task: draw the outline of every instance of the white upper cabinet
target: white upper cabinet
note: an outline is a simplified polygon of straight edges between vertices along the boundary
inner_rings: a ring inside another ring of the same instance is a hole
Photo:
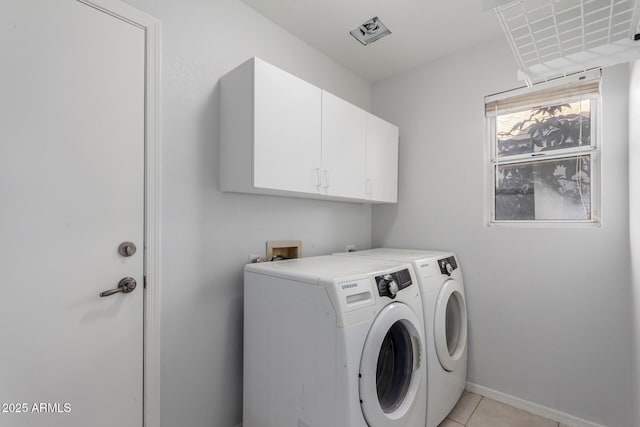
[[[306,192],[317,192],[317,171],[320,167],[321,141],[321,123],[320,116],[321,90],[316,87],[261,60],[256,60],[255,66],[254,123],[254,186],[261,188]]]
[[[321,89],[314,86],[257,58],[253,58],[223,77],[221,83],[221,140],[220,155],[221,187],[223,191],[271,193],[278,190],[305,193],[315,193],[319,191],[319,184],[321,160]]]
[[[399,132],[398,127],[387,122],[371,114],[367,113],[366,124],[367,143],[366,152],[366,182],[365,186],[367,198],[372,201],[393,203],[397,203],[398,171],[398,142]]]
[[[350,198],[365,199],[366,128],[366,112],[359,108],[323,90],[322,95],[322,188],[323,194]]]
[[[380,202],[396,202],[398,131],[396,127],[325,91],[257,58],[252,58],[222,77],[220,87],[220,187],[222,191],[282,195],[375,203]]]

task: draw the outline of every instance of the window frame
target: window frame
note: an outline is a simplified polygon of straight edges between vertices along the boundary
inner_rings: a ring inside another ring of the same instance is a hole
[[[601,149],[602,145],[601,126],[601,90],[596,93],[591,93],[583,95],[552,97],[545,98],[543,102],[538,102],[505,110],[495,114],[485,114],[486,141],[485,146],[485,186],[489,190],[485,192],[485,224],[494,227],[543,227],[584,228],[601,227],[601,190],[602,186],[601,167]],[[590,156],[590,199],[591,218],[582,220],[572,219],[539,219],[517,220],[496,220],[496,178],[498,167],[506,165],[521,164],[534,164],[552,160],[576,158],[579,160],[582,156]],[[496,118],[500,115],[540,107],[562,104],[589,99],[591,104],[590,145],[566,148],[549,151],[520,154],[504,157],[497,157],[497,139]],[[537,91],[552,89],[556,87],[561,88],[568,83],[586,79],[600,81],[601,71],[600,69],[548,82],[529,88],[523,88],[485,97],[485,107],[490,100],[508,98],[514,94],[533,94]]]

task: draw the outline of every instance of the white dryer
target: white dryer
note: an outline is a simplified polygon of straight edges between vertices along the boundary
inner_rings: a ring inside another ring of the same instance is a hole
[[[244,322],[243,427],[413,427],[424,425],[426,413],[426,374],[425,341],[422,302],[411,264],[363,258],[323,256],[268,263],[250,264],[245,267]]]
[[[348,253],[335,254],[412,263],[417,276],[423,300],[423,310],[425,314],[425,330],[427,337],[427,368],[428,386],[426,427],[436,427],[443,421],[456,404],[466,386],[467,362],[467,309],[461,267],[454,254],[450,252],[378,248]]]

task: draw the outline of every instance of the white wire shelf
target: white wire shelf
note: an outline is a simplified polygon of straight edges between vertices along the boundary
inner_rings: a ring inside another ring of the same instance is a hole
[[[518,63],[519,71],[519,78],[528,82],[541,81],[579,71],[626,62],[640,58],[640,41],[634,41],[640,18],[640,0],[517,0],[509,2],[499,1],[494,8]]]

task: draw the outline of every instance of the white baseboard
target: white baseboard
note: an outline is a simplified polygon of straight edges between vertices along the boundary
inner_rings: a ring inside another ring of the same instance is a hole
[[[586,420],[582,419],[560,411],[531,402],[473,383],[467,382],[465,388],[469,391],[529,412],[567,425],[573,427],[605,427],[605,426]]]

